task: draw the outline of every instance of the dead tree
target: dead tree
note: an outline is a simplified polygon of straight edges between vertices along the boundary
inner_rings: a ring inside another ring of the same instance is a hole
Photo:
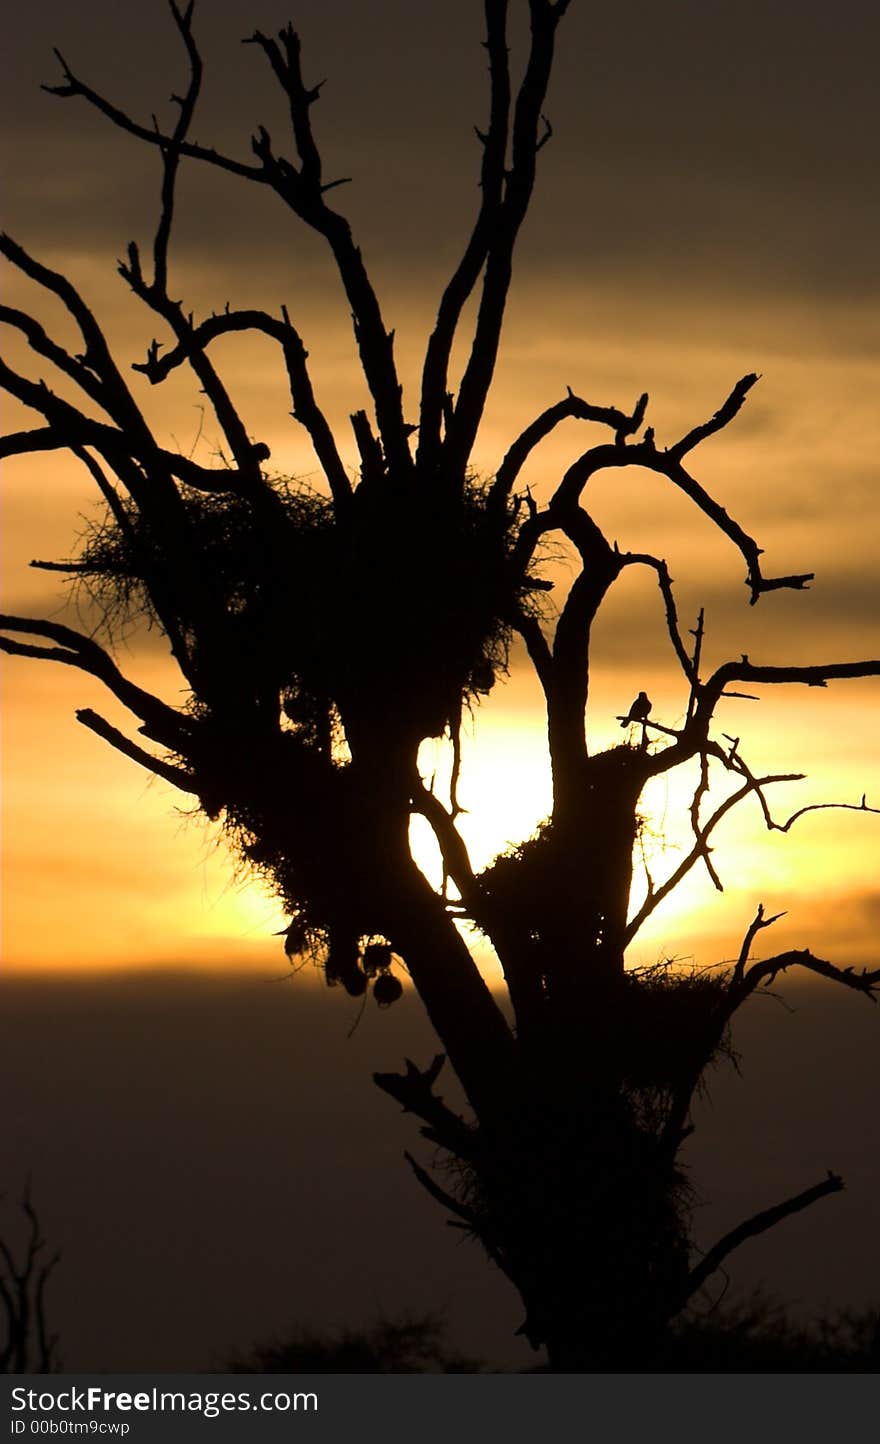
[[[2,362],[0,381],[41,423],[3,439],[2,455],[69,449],[93,477],[107,510],[69,568],[111,613],[146,617],[165,634],[189,701],[175,708],[131,682],[96,638],[51,621],[3,616],[3,650],[93,674],[130,710],[138,736],[124,734],[92,709],[77,720],[134,761],[192,796],[287,903],[289,955],[311,953],[346,992],[392,1003],[410,977],[443,1048],[429,1067],[376,1075],[376,1083],[416,1117],[435,1152],[433,1171],[410,1158],[417,1177],[514,1283],[526,1308],[525,1334],[560,1370],[609,1369],[643,1361],[667,1324],[741,1242],[843,1186],[833,1174],[745,1222],[699,1258],[691,1245],[688,1184],[677,1160],[699,1079],[726,1041],[731,1016],[762,982],[796,966],[871,996],[880,970],[856,973],[802,950],[752,962],[752,942],[775,919],[758,910],[733,970],[700,976],[627,970],[625,952],[649,914],[699,864],[718,882],[709,840],[728,812],[752,796],[774,828],[766,792],[789,777],[757,775],[713,723],[718,701],[744,687],[815,686],[880,674],[880,660],[767,665],[744,656],[703,674],[702,625],[682,631],[669,570],[660,556],[622,551],[604,535],[586,503],[592,478],[609,469],[640,467],[676,487],[742,556],[751,604],[780,589],[805,589],[812,574],[764,575],[760,545],[704,487],[693,461],[699,444],[735,420],[757,378],[742,377],[712,417],[663,447],[646,424],[647,394],[628,409],[595,404],[570,391],[524,427],[487,481],[475,477],[470,460],[493,379],[517,237],[531,202],[539,154],[551,132],[542,114],[557,34],[570,0],[528,0],[529,49],[518,88],[508,65],[508,0],[484,0],[489,93],[476,221],[442,296],[426,351],[417,412],[405,407],[393,343],[361,252],[325,175],[312,117],[320,89],[305,82],[295,29],[250,37],[288,101],[291,133],[285,150],[261,127],[242,160],[191,138],[202,73],[190,5],[169,4],[190,68],[171,126],[141,123],[90,86],[63,58],[55,95],[85,102],[161,159],[160,215],[149,258],[132,242],[120,274],[162,329],[135,370],[155,385],[187,367],[217,420],[227,464],[203,467],[152,430],[94,315],[72,283],[4,236],[4,258],[67,309],[82,342],[68,351],[30,315],[5,305],[0,318],[66,379],[65,393]],[[324,240],[337,266],[372,407],[351,417],[360,470],[353,480],[311,383],[305,344],[288,312],[226,309],[197,320],[174,296],[168,264],[178,173],[184,163],[207,166],[269,193]],[[449,734],[456,749],[463,706],[483,697],[504,672],[509,644],[520,637],[545,695],[553,812],[536,836],[477,874],[457,827],[456,764],[449,797],[425,785],[416,761],[422,740]],[[591,750],[585,732],[593,624],[615,582],[634,567],[652,572],[686,700],[685,720],[677,731],[654,723],[640,698],[637,731],[606,751]],[[325,485],[315,492],[272,476],[267,445],[251,436],[213,358],[215,340],[233,333],[259,333],[273,341],[289,383],[293,417],[312,442]],[[698,762],[690,851],[634,912],[629,901],[641,795],[650,779]],[[521,480],[533,448],[569,417],[600,431],[539,506]],[[456,923],[468,917],[495,948],[509,993],[512,1027]],[[435,891],[410,855],[409,828],[414,813],[428,820],[442,855],[448,886]],[[555,612],[548,606],[545,541],[553,536],[570,545],[580,570]],[[469,1107],[461,1117],[435,1091],[445,1057],[461,1082]],[[477,306],[461,375],[451,377],[453,347],[473,293]],[[710,801],[710,783],[727,780],[723,802]]]
[[[21,1196],[20,1207],[28,1229],[23,1249],[16,1251],[6,1237],[0,1237],[0,1299],[5,1317],[5,1338],[0,1344],[0,1373],[52,1373],[58,1370],[57,1346],[58,1335],[50,1332],[46,1318],[45,1291],[49,1278],[60,1258],[59,1251],[45,1258],[46,1243],[42,1236],[38,1216],[32,1202],[29,1183]]]

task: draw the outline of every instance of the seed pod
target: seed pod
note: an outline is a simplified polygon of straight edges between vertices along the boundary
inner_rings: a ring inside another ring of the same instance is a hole
[[[368,985],[368,981],[366,975],[359,969],[351,973],[348,973],[343,979],[343,985],[347,994],[352,997],[360,997],[365,993]]]
[[[403,993],[403,987],[400,981],[389,972],[383,972],[376,979],[373,985],[373,995],[376,1002],[380,1007],[387,1007],[399,1000]]]
[[[392,949],[387,943],[368,943],[364,949],[362,959],[362,965],[367,977],[375,977],[377,973],[390,968],[392,959]]]

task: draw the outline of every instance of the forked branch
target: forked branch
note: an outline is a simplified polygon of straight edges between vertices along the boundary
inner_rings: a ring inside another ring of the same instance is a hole
[[[413,812],[424,817],[434,833],[441,855],[445,871],[460,893],[465,908],[472,910],[475,878],[466,845],[455,825],[454,813],[449,812],[437,796],[420,782],[414,789],[411,805]]]
[[[508,0],[484,0],[487,35],[485,45],[489,62],[490,90],[490,113],[487,133],[476,132],[483,146],[480,210],[465,251],[442,296],[435,325],[427,347],[422,378],[419,438],[417,464],[429,475],[439,460],[441,423],[445,417],[449,425],[453,418],[446,410],[449,360],[454,339],[463,308],[477,281],[491,246],[500,211],[503,194],[510,108],[510,77],[506,29]]]
[[[779,685],[797,684],[817,688],[825,688],[829,682],[837,680],[852,680],[880,676],[880,658],[848,663],[822,663],[794,666],[765,666],[753,664],[745,653],[739,661],[731,661],[718,668],[702,687],[694,719],[694,727],[704,737],[715,708],[722,696],[734,683],[745,682],[750,684]]]
[[[253,37],[269,58],[291,104],[299,166],[275,154],[269,134],[262,127],[251,142],[258,164],[246,164],[186,138],[195,105],[201,61],[190,27],[191,7],[182,13],[172,3],[172,13],[186,45],[191,80],[173,133],[141,125],[79,78],[56,50],[64,74],[61,85],[43,87],[58,97],[82,97],[121,130],[160,150],[165,160],[163,206],[156,252],[160,262],[165,255],[173,205],[173,186],[178,158],[187,157],[271,188],[300,219],[324,237],[330,247],[351,308],[362,367],[373,398],[385,455],[401,476],[407,476],[412,466],[401,405],[401,390],[393,357],[393,334],[386,330],[377,297],[346,219],[327,206],[308,111],[316,93],[305,89],[299,69],[299,40],[289,27],[281,35],[284,57],[274,41]],[[135,290],[147,301],[151,285],[156,284],[155,302],[165,294],[163,265],[158,265],[153,284],[144,280],[135,257],[131,256],[126,273]],[[158,308],[172,325],[178,320],[168,305]]]
[[[780,913],[767,917],[761,903],[747,930],[737,959],[701,1047],[689,1063],[673,1091],[666,1122],[660,1140],[662,1150],[673,1156],[686,1133],[685,1124],[699,1082],[736,1012],[763,981],[769,987],[780,973],[793,966],[802,967],[816,975],[850,988],[876,1002],[876,988],[880,985],[880,969],[856,971],[853,967],[841,967],[816,957],[807,950],[791,950],[748,966],[753,943],[759,932],[772,926],[785,915]]]
[[[755,939],[759,932],[773,925],[783,917],[785,913],[778,913],[769,917],[765,916],[764,905],[759,903],[755,916],[747,930],[742,943],[732,977],[732,982],[735,986],[741,981],[747,964],[751,955],[751,950]]]
[[[552,499],[551,507],[565,512],[579,500],[588,482],[600,471],[628,466],[640,466],[669,480],[689,497],[710,521],[735,544],[747,564],[746,582],[753,605],[764,592],[783,588],[804,589],[813,578],[813,572],[772,578],[764,577],[760,566],[761,549],[755,541],[682,465],[681,459],[702,440],[721,429],[738,414],[747,393],[758,377],[750,375],[739,381],[726,400],[710,420],[695,428],[679,441],[664,451],[657,450],[652,429],[648,429],[641,441],[628,444],[623,436],[614,443],[593,447],[576,460],[565,474]]]
[[[512,444],[503,458],[490,492],[490,505],[499,505],[509,497],[524,464],[533,450],[564,420],[572,418],[607,425],[615,431],[617,440],[620,444],[641,427],[648,401],[647,393],[642,394],[629,416],[614,407],[605,407],[592,404],[575,395],[569,388],[567,397],[547,409],[528,426]]]
[[[777,774],[759,777],[750,776],[720,804],[705,822],[700,821],[699,816],[692,811],[692,823],[695,839],[694,845],[666,880],[657,887],[650,885],[644,902],[628,924],[625,936],[628,945],[663,900],[673,892],[701,859],[706,864],[717,889],[724,890],[711,862],[709,841],[715,830],[725,817],[750,795],[759,794],[761,789],[774,784],[802,780],[803,774]]]
[[[279,319],[257,309],[230,311],[212,315],[183,333],[175,346],[162,355],[156,340],[151,345],[145,362],[135,364],[133,369],[143,372],[153,384],[158,384],[182,364],[205,350],[210,343],[225,335],[253,332],[267,336],[281,346],[287,371],[293,407],[292,415],[307,431],[327,480],[337,511],[344,512],[351,495],[351,484],[342,462],[329,424],[315,397],[307,365],[308,354],[300,334],[292,324],[285,306]],[[258,460],[266,459],[269,453],[267,447]]]
[[[1,615],[0,626],[3,631],[44,638],[56,645],[44,646],[20,641],[14,636],[0,636],[0,650],[11,655],[34,657],[62,663],[86,672],[100,680],[123,704],[149,728],[149,735],[173,749],[183,742],[191,726],[188,718],[127,679],[107,652],[92,639],[62,624],[10,615]]]
[[[414,1113],[427,1126],[421,1131],[431,1140],[463,1157],[472,1157],[475,1151],[476,1136],[459,1115],[449,1108],[433,1090],[435,1084],[446,1059],[444,1054],[437,1054],[427,1069],[421,1070],[409,1059],[405,1059],[405,1071],[401,1073],[373,1073],[373,1081],[378,1087],[398,1102],[404,1111]]]
[[[450,427],[444,442],[444,460],[453,478],[463,477],[481,421],[494,371],[512,272],[513,250],[534,189],[537,155],[542,143],[541,121],[553,57],[557,27],[568,6],[568,0],[529,0],[531,39],[525,70],[514,107],[510,162],[504,177],[503,197],[494,209],[492,234],[488,245],[474,336]]]
[[[730,988],[735,1008],[762,983],[770,987],[781,972],[796,966],[862,993],[872,1001],[876,1001],[875,993],[880,981],[880,968],[855,970],[853,966],[841,967],[817,957],[807,949],[797,950],[792,949],[765,960],[753,963]]]

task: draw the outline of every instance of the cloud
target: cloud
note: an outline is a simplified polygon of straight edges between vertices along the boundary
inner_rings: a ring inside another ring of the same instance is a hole
[[[538,199],[524,236],[522,266],[590,270],[601,285],[622,275],[659,295],[709,281],[717,292],[876,295],[875,74],[879,21],[873,7],[848,7],[846,24],[817,0],[799,7],[795,25],[787,11],[750,1],[709,11],[694,0],[664,8],[639,0],[625,7],[572,7],[566,18],[548,110],[554,124],[554,141],[542,151]],[[367,256],[383,270],[421,275],[459,250],[476,209],[479,150],[471,126],[485,123],[487,101],[481,20],[465,0],[422,14],[416,27],[403,0],[364,7],[347,0],[303,6],[299,16],[308,73],[330,76],[314,118],[330,175],[355,177],[334,199],[351,215]],[[38,83],[55,74],[48,44],[59,43],[77,69],[148,123],[152,111],[168,115],[167,94],[181,84],[182,56],[168,17],[144,8],[132,19],[99,0],[73,8],[51,0],[16,19],[17,63],[8,85],[9,119],[21,136],[7,182],[9,212],[31,236],[65,234],[71,244],[91,245],[145,233],[158,186],[156,161],[77,101],[57,101],[39,93]],[[205,104],[196,133],[246,160],[256,124],[267,123],[280,147],[288,127],[283,105],[268,82],[262,55],[237,43],[254,28],[245,0],[222,0],[198,21],[206,58]],[[223,176],[207,180],[188,165],[182,178],[181,255],[202,256],[207,243],[230,263],[252,256],[272,270],[300,251],[295,231],[277,204]],[[285,4],[271,2],[260,13],[265,29],[284,21]],[[522,32],[515,26],[514,57],[521,60]]]

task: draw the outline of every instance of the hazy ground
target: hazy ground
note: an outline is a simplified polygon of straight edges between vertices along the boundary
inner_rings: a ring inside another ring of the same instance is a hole
[[[30,1169],[46,1236],[64,1255],[50,1291],[52,1323],[62,1331],[62,1356],[67,1370],[188,1370],[295,1322],[319,1327],[366,1323],[383,1312],[446,1310],[454,1344],[500,1363],[528,1365],[535,1357],[511,1337],[520,1319],[513,1291],[443,1219],[409,1174],[400,1153],[418,1142],[416,1128],[370,1081],[370,1070],[398,1068],[405,1053],[425,1063],[436,1049],[416,1007],[405,1004],[380,1016],[371,1004],[352,1038],[345,1036],[357,1012],[350,1001],[299,978],[122,975],[98,979],[6,980],[0,1024],[0,1094],[3,1098],[3,1217],[10,1232],[9,1198]],[[720,1072],[688,1156],[707,1203],[698,1214],[699,1235],[707,1244],[741,1217],[817,1181],[829,1167],[845,1175],[848,1190],[784,1224],[775,1236],[746,1245],[733,1268],[733,1289],[747,1290],[760,1281],[802,1310],[880,1304],[876,1234],[880,1189],[873,1109],[880,1081],[879,1014],[863,998],[830,988],[788,988],[793,1014],[764,996],[748,1006],[738,1033],[744,1076]]]

